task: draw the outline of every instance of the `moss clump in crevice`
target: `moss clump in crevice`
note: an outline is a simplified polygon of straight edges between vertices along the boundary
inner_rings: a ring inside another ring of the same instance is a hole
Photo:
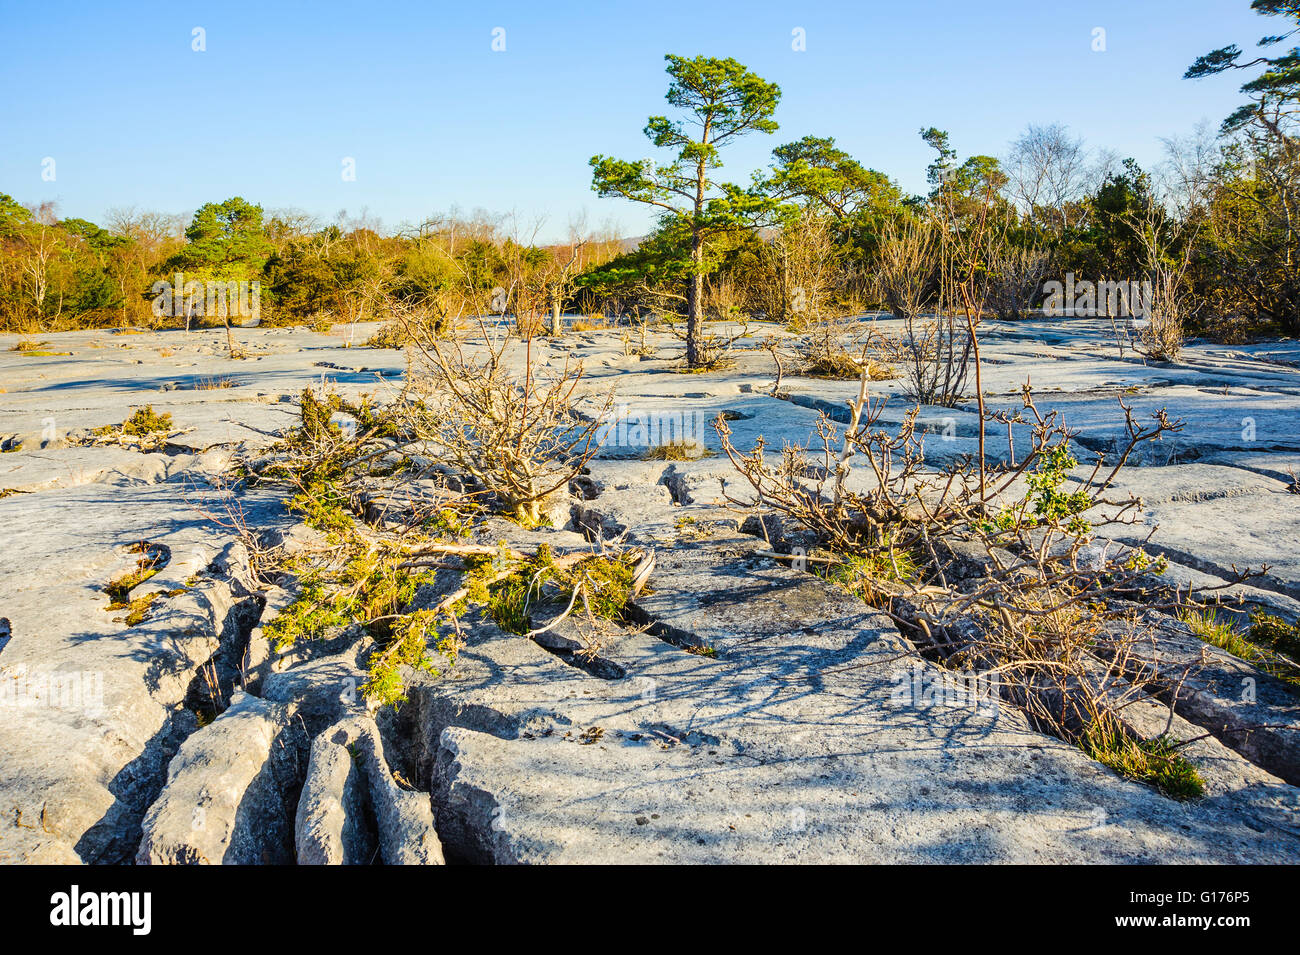
[[[644,460],[669,461],[690,461],[712,456],[713,452],[697,441],[682,439],[665,442],[649,449],[642,456]]]
[[[132,599],[126,603],[114,603],[109,606],[108,610],[116,610],[125,609],[129,611],[123,621],[128,627],[133,627],[146,620],[154,602],[160,597],[165,596],[163,591],[154,591]]]
[[[1251,616],[1250,638],[1255,642],[1294,659],[1300,659],[1300,625],[1288,623],[1280,617],[1260,611],[1255,611]]]
[[[156,414],[150,404],[136,410],[121,426],[121,430],[124,434],[136,436],[144,436],[159,432],[166,432],[172,429],[172,419],[170,413]]]
[[[1168,797],[1182,802],[1204,796],[1204,781],[1193,764],[1177,753],[1175,741],[1165,735],[1149,740],[1135,740],[1110,722],[1098,720],[1083,734],[1077,743],[1083,752],[1124,776],[1150,785]]]
[[[130,547],[130,552],[142,554],[135,569],[111,581],[104,587],[104,592],[110,597],[110,609],[120,609],[130,603],[130,591],[157,574],[166,563],[166,554],[161,550],[153,547],[146,542],[140,542]]]

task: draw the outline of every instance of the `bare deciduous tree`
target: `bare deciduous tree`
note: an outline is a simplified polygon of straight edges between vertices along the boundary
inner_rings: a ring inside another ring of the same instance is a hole
[[[1072,226],[1072,206],[1082,197],[1086,176],[1088,154],[1082,140],[1071,136],[1065,126],[1058,124],[1044,126],[1030,124],[1013,144],[1006,165],[1010,198],[1025,215],[1056,232]]]
[[[894,315],[906,321],[918,316],[930,300],[937,263],[937,232],[932,221],[928,219],[910,219],[902,224],[889,223],[884,230],[879,248],[879,264],[878,281],[887,306]]]

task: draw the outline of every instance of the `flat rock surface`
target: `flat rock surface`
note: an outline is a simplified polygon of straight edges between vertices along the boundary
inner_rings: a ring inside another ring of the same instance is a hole
[[[585,408],[614,393],[603,445],[570,502],[573,520],[536,540],[618,537],[659,549],[659,566],[635,607],[648,631],[620,628],[591,660],[573,652],[582,636],[559,626],[547,646],[477,623],[456,669],[415,683],[409,704],[380,723],[389,737],[348,735],[374,753],[364,801],[339,751],[324,745],[310,803],[280,810],[271,856],[310,844],[312,861],[351,861],[375,851],[393,862],[482,861],[988,861],[1223,862],[1300,861],[1295,788],[1264,769],[1238,764],[1251,750],[1228,739],[1200,749],[1217,782],[1202,800],[1179,804],[1031,728],[1014,708],[925,704],[941,673],[917,657],[889,619],[825,584],[753,554],[758,542],[735,532],[752,493],[722,452],[712,422],[722,416],[737,448],[816,445],[819,412],[841,416],[857,384],[785,374],[779,397],[759,322],[722,371],[681,374],[679,341],[655,331],[656,356],[627,355],[615,329],[534,343],[542,368],[580,358],[588,374]],[[263,602],[285,603],[252,578],[238,525],[283,530],[293,523],[278,494],[231,492],[225,472],[233,458],[265,448],[296,421],[301,390],[327,384],[348,395],[395,396],[407,364],[403,352],[362,347],[375,324],[318,331],[236,328],[242,360],[226,358],[224,331],[46,334],[48,357],[12,351],[18,336],[0,334],[0,510],[6,528],[0,594],[0,862],[176,861],[189,850],[150,850],[151,818],[181,820],[204,782],[200,746],[236,736],[243,709],[270,706],[299,709],[313,732],[343,716],[360,670],[350,656],[276,660],[257,626]],[[1300,345],[1282,340],[1239,347],[1192,341],[1177,364],[1153,365],[1118,350],[1105,323],[1082,319],[984,323],[984,383],[991,408],[1016,409],[1024,381],[1077,432],[1081,471],[1123,441],[1122,400],[1143,421],[1162,408],[1185,426],[1132,461],[1117,490],[1144,498],[1136,524],[1110,533],[1169,556],[1169,581],[1212,581],[1268,565],[1242,592],[1283,614],[1300,607],[1300,370]],[[919,418],[929,460],[939,465],[975,451],[978,431],[973,401],[923,410]],[[221,708],[232,702],[236,651],[245,653],[276,699],[242,703],[203,727],[204,666],[222,664]],[[109,609],[105,585],[136,568],[142,543],[166,560],[130,597],[158,594],[140,622]],[[95,437],[148,404],[173,426],[154,447]],[[1203,685],[1204,712],[1250,722],[1221,680],[1241,676],[1227,663]],[[909,406],[899,379],[872,383],[884,426],[901,421]],[[679,435],[699,445],[691,460],[647,460],[650,449]],[[259,861],[235,843],[242,820],[199,854]],[[1025,434],[988,433],[991,457],[1011,458]],[[306,743],[295,755],[302,785],[312,752]],[[897,322],[877,316],[876,330],[897,335]]]

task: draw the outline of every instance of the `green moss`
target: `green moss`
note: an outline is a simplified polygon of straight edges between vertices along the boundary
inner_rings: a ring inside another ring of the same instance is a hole
[[[354,403],[333,392],[324,392],[320,398],[308,387],[300,395],[300,437],[310,442],[325,438],[334,439],[344,436],[341,427],[330,419],[335,412],[342,412],[355,418],[359,432],[372,433],[380,437],[396,437],[398,433],[396,424],[375,407],[369,395],[364,395]]]
[[[124,620],[126,626],[135,626],[147,619],[150,610],[155,600],[164,595],[162,591],[155,591],[131,600],[127,608],[128,613]]]
[[[413,601],[420,584],[433,581],[434,573],[427,571],[413,573],[399,566],[405,555],[382,555],[366,553],[355,558],[345,568],[345,579],[352,582],[351,588],[355,593],[360,618],[367,621],[400,613]],[[372,627],[372,635],[381,636],[392,627],[384,622],[377,633]]]
[[[336,409],[350,415],[356,420],[358,432],[371,433],[380,438],[396,438],[400,435],[396,423],[375,406],[369,395],[364,395],[356,402],[350,402],[336,396]]]
[[[156,575],[165,563],[164,554],[143,543],[133,545],[132,551],[143,555],[137,562],[136,569],[109,582],[104,588],[105,593],[110,597],[110,609],[120,609],[130,603],[130,591],[145,581]]]
[[[1255,610],[1251,615],[1250,635],[1252,640],[1293,659],[1300,660],[1300,625],[1288,623],[1280,617]]]

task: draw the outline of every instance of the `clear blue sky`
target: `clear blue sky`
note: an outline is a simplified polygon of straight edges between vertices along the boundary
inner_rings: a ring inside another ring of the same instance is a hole
[[[625,235],[646,232],[650,218],[630,204],[592,194],[587,159],[596,152],[637,159],[654,153],[640,132],[648,115],[667,112],[663,53],[732,56],[783,88],[776,136],[755,136],[735,147],[727,161],[733,178],[743,181],[776,145],[808,134],[831,135],[857,158],[919,192],[932,154],[916,134],[923,125],[948,129],[959,154],[999,154],[1028,122],[1063,122],[1088,141],[1150,165],[1160,158],[1159,136],[1188,133],[1201,118],[1216,123],[1240,102],[1237,76],[1183,82],[1181,73],[1198,54],[1234,41],[1247,48],[1278,25],[1251,12],[1247,0],[988,0],[897,0],[850,3],[659,0],[614,3],[330,2],[115,3],[0,0],[0,190],[26,202],[57,199],[62,215],[99,219],[113,205],[181,212],[237,194],[270,208],[297,207],[325,218],[366,207],[390,229],[455,205],[546,217],[549,236],[564,233],[569,216],[585,207],[592,225],[613,217]],[[356,159],[356,182],[341,180],[342,157]],[[492,52],[492,28],[505,27],[506,51]],[[1106,52],[1091,50],[1093,27],[1106,29]],[[806,53],[791,50],[791,30],[806,30]],[[206,52],[191,50],[193,27],[206,30]],[[56,181],[41,179],[43,157],[56,159]]]

